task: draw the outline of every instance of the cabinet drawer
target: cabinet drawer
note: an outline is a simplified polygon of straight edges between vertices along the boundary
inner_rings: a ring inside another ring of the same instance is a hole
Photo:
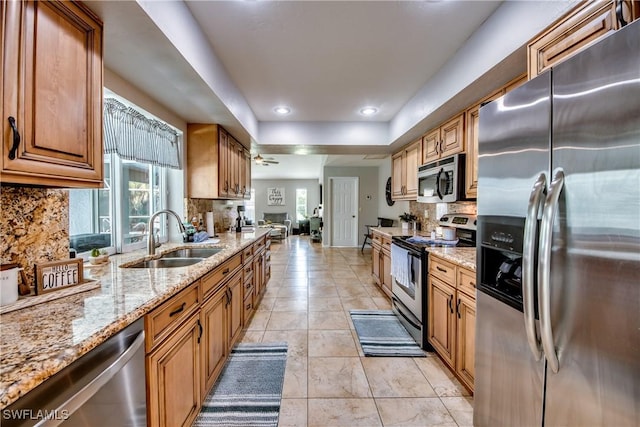
[[[253,244],[253,251],[254,255],[259,254],[257,253],[265,249],[266,245],[266,240],[263,238]]]
[[[154,310],[145,317],[146,348],[148,352],[157,344],[175,330],[182,321],[197,310],[199,306],[199,299],[198,295],[199,291],[197,284],[193,284],[173,297]]]
[[[476,290],[476,273],[470,270],[459,268],[458,270],[458,274],[457,289],[463,292],[475,300]]]
[[[244,281],[244,294],[245,298],[249,295],[253,293],[254,285],[253,277],[253,273],[251,273],[250,276],[245,276]]]
[[[439,278],[446,283],[453,286],[456,282],[456,272],[454,264],[436,257],[430,255],[429,264],[429,274]]]
[[[382,248],[387,250],[390,251],[391,245],[391,238],[383,235],[381,243],[382,247]]]
[[[243,252],[243,263],[245,263],[245,264],[252,261],[253,253],[253,246],[248,246],[250,247],[245,248]]]
[[[242,263],[242,259],[240,254],[236,254],[231,258],[223,263],[202,279],[202,292],[205,297],[219,287],[225,280],[233,275],[233,273],[239,269]]]

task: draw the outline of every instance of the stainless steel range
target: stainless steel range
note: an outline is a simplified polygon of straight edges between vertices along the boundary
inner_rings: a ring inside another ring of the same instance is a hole
[[[464,214],[450,214],[442,217],[439,222],[440,227],[452,227],[455,231],[454,240],[445,240],[440,236],[429,237],[425,236],[396,236],[392,237],[391,254],[392,298],[392,309],[408,331],[423,349],[431,351],[432,349],[427,340],[427,303],[428,248],[442,246],[475,247],[476,243],[476,215]]]

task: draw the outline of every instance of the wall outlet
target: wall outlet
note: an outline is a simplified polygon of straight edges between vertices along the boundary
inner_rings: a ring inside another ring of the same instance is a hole
[[[429,218],[429,214],[427,209],[424,210],[424,215],[423,215],[425,219],[428,219]]]

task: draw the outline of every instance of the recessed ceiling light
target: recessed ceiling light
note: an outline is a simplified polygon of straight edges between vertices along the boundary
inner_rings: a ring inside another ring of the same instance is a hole
[[[364,107],[366,108],[362,108],[360,111],[361,114],[366,116],[370,116],[378,112],[377,108],[373,107]]]
[[[291,110],[289,107],[283,106],[279,106],[274,109],[274,110],[277,114],[284,115],[288,114],[292,111]]]

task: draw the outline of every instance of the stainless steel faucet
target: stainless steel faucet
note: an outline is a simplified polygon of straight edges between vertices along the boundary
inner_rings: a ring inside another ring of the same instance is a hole
[[[153,228],[153,224],[157,216],[164,213],[173,215],[176,219],[178,223],[180,230],[184,238],[187,233],[185,226],[183,225],[181,217],[173,210],[165,209],[153,213],[149,219],[148,226],[148,255],[155,255],[155,250],[160,244],[156,244],[156,238],[155,231]]]

